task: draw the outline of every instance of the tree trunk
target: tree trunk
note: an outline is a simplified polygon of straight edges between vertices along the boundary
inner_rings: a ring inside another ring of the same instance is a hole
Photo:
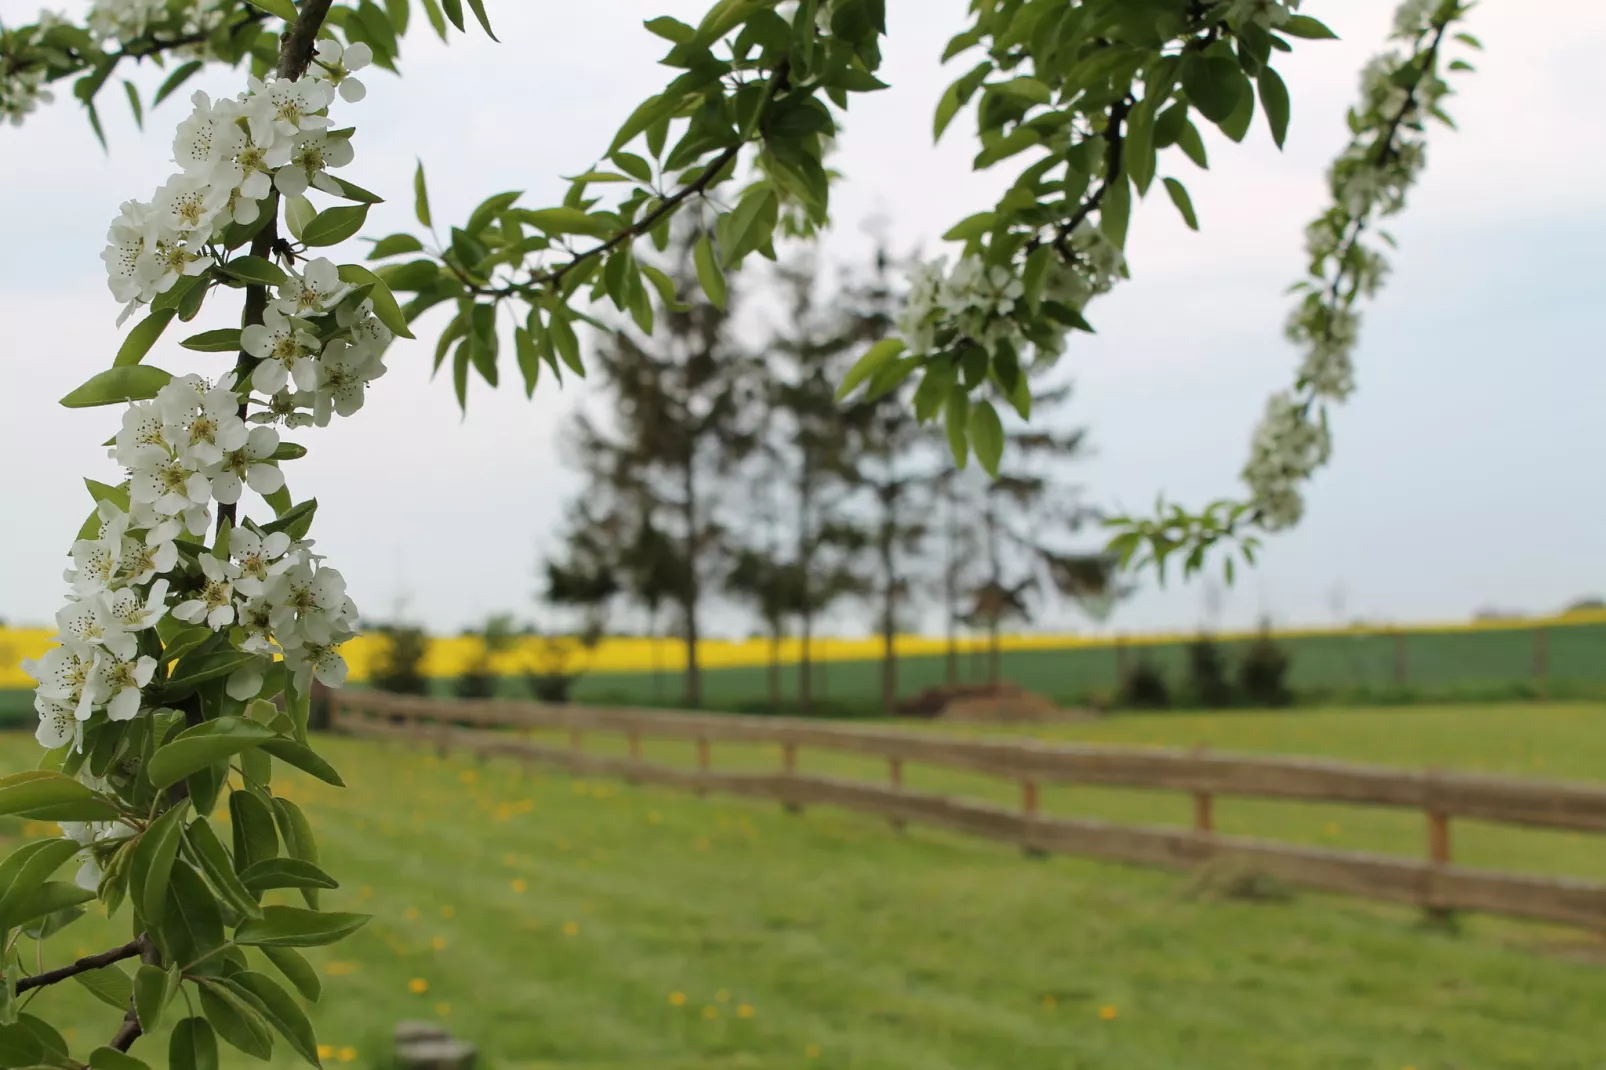
[[[655,706],[661,706],[663,701],[662,688],[663,680],[658,608],[656,604],[649,608],[649,629],[652,671],[652,686],[653,702]]]
[[[781,625],[780,620],[771,621],[768,664],[767,669],[768,678],[769,708],[774,715],[780,713],[782,704],[780,670],[780,659]]]
[[[959,673],[958,628],[958,597],[956,504],[951,485],[946,496],[947,512],[945,530],[944,598],[947,647],[945,671],[946,684],[957,684]]]
[[[812,545],[811,520],[812,496],[812,457],[806,444],[803,449],[799,482],[797,559],[799,573],[800,658],[799,663],[799,712],[805,717],[812,713],[813,697],[812,662],[812,622],[811,589]]]
[[[879,536],[879,555],[883,576],[882,637],[882,710],[889,716],[896,712],[898,689],[898,670],[896,650],[896,584],[894,544],[897,518],[896,505],[897,490],[889,471],[887,484],[882,493],[882,518]]]
[[[987,682],[990,687],[995,687],[999,683],[1000,673],[1000,662],[1001,652],[999,618],[995,615],[989,621],[989,643],[987,677]]]
[[[686,663],[684,687],[684,707],[698,710],[702,705],[702,693],[698,651],[699,637],[697,607],[699,597],[697,567],[700,540],[695,471],[696,450],[694,443],[688,445],[683,472],[684,509],[686,528],[686,560],[682,597],[686,651]]]

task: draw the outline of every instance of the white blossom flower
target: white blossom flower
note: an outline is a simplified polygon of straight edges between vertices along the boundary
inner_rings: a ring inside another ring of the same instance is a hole
[[[114,627],[126,633],[131,633],[153,628],[167,612],[165,603],[169,587],[168,579],[162,578],[154,582],[143,601],[134,588],[123,588],[109,594],[106,599],[105,612]]]
[[[154,401],[135,401],[124,411],[121,428],[117,434],[111,456],[122,467],[131,469],[162,461],[172,456],[173,448],[165,433],[167,422],[162,408]]]
[[[236,121],[242,113],[242,107],[235,101],[221,100],[214,106],[208,95],[199,89],[192,96],[193,112],[177,128],[173,144],[174,161],[186,172],[195,175],[206,182],[231,187],[238,185],[245,177],[236,159],[247,145],[245,132]]]
[[[297,690],[304,693],[309,689],[313,677],[328,687],[337,688],[344,686],[348,672],[348,666],[337,646],[329,643],[307,640],[284,646],[285,663],[293,674]]]
[[[340,97],[349,103],[358,103],[366,96],[366,88],[361,81],[350,75],[368,66],[372,60],[372,50],[366,43],[356,42],[343,47],[334,39],[326,38],[319,41],[316,50],[317,63],[324,69],[327,81],[338,89]]]
[[[108,284],[115,299],[124,304],[150,299],[144,295],[153,267],[146,255],[148,248],[147,234],[150,228],[150,211],[148,206],[131,199],[123,203],[119,214],[109,227],[106,247],[101,256],[108,272]]]
[[[237,644],[239,649],[246,652],[273,653],[279,650],[273,634],[273,605],[265,598],[258,597],[237,603],[238,624],[244,631],[244,638]]]
[[[157,464],[131,469],[130,484],[131,503],[151,504],[159,514],[170,517],[182,514],[196,506],[204,506],[210,501],[211,485],[191,459],[175,455]]]
[[[138,713],[141,703],[142,689],[150,683],[157,667],[156,659],[149,656],[124,658],[105,650],[96,652],[95,666],[86,689],[86,698],[93,694],[93,704],[106,706],[108,720],[125,721],[131,719]],[[80,711],[80,719],[86,719]]]
[[[227,187],[218,187],[205,179],[186,173],[172,175],[155,193],[148,236],[169,239],[180,238],[203,242],[211,239],[214,221],[227,202]]]
[[[39,660],[23,659],[21,669],[38,682],[38,696],[72,706],[77,706],[93,666],[95,652],[90,648],[68,641],[49,650]]]
[[[158,575],[168,573],[176,566],[178,559],[177,547],[171,536],[154,544],[125,536],[122,542],[121,566],[124,581],[133,585],[143,584]]]
[[[314,78],[305,78],[295,81],[276,79],[266,82],[253,77],[249,80],[250,94],[246,102],[246,114],[252,140],[259,144],[268,144],[278,137],[289,138],[303,131],[325,129],[329,124],[328,117],[317,114],[329,105],[333,92],[326,81]]]
[[[343,417],[349,417],[359,410],[365,401],[365,384],[386,371],[377,356],[367,354],[343,341],[334,340],[327,345],[319,362],[320,384],[314,396],[313,420],[318,427],[329,424],[331,409]]]
[[[171,441],[176,450],[192,459],[200,467],[218,464],[226,452],[241,448],[246,443],[248,428],[238,412],[240,400],[228,385],[209,386],[199,376],[189,375],[171,381],[159,392],[156,400],[165,420],[164,437]]]
[[[35,697],[35,708],[40,720],[35,736],[36,741],[48,750],[71,744],[77,748],[82,742],[82,724],[75,715],[73,706],[47,697],[42,694]]]
[[[291,545],[290,536],[282,532],[273,532],[264,537],[248,528],[239,527],[230,532],[230,553],[240,573],[234,583],[235,591],[248,598],[257,598],[265,592],[270,579],[283,573],[297,563],[295,558],[285,556]]]
[[[287,317],[304,317],[315,316],[325,312],[350,290],[351,286],[340,279],[337,266],[328,258],[320,257],[307,262],[301,273],[286,271],[287,282],[279,288],[279,296],[269,307]],[[350,325],[342,322],[341,327]]]
[[[347,628],[342,614],[346,598],[345,582],[340,573],[332,568],[315,568],[301,564],[274,578],[266,595],[273,606],[273,632],[282,645],[288,646],[287,638],[299,634],[306,642],[329,643],[337,633]]]
[[[339,137],[331,138],[321,130],[306,133],[297,138],[291,150],[289,160],[276,171],[273,184],[283,196],[291,197],[301,195],[311,186],[336,196],[342,196],[344,191],[327,173],[327,168],[346,166],[355,156],[348,139]]]
[[[252,387],[263,394],[277,394],[293,379],[299,390],[310,391],[317,388],[317,365],[312,359],[321,347],[317,337],[305,329],[303,323],[271,308],[265,313],[263,324],[246,326],[242,333],[243,349],[261,360],[252,373]]]
[[[189,623],[205,623],[215,631],[232,623],[236,615],[233,601],[232,580],[237,573],[233,566],[208,554],[202,554],[198,560],[205,579],[203,587],[196,597],[180,603],[171,610],[172,617]]]
[[[394,335],[374,313],[371,298],[354,308],[348,305],[341,305],[336,310],[336,322],[349,333],[352,346],[372,355],[381,356],[394,339]]]
[[[256,426],[250,429],[242,445],[228,452],[210,474],[213,498],[221,504],[233,504],[239,501],[245,486],[262,495],[274,493],[285,485],[283,474],[277,466],[267,462],[278,448],[278,435],[271,427]]]
[[[57,612],[55,619],[60,635],[64,640],[84,646],[102,645],[106,639],[109,621],[104,602],[98,595],[69,603]]]

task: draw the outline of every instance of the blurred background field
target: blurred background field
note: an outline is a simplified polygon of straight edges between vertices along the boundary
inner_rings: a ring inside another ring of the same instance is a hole
[[[1028,860],[1012,849],[823,808],[793,816],[772,805],[551,775],[388,745],[329,739],[324,745],[352,786],[342,791],[297,777],[275,781],[306,808],[344,884],[325,907],[373,912],[370,927],[332,952],[313,951],[327,994],[314,1013],[328,1064],[382,1065],[395,1020],[431,1018],[479,1044],[490,1067],[994,1067],[1287,1068],[1376,1070],[1453,1067],[1598,1070],[1606,941],[1577,931],[1467,917],[1459,934],[1424,930],[1415,911],[1301,892],[1286,901],[1248,902],[1191,896],[1189,878],[1071,859]],[[1184,745],[1592,780],[1606,767],[1600,705],[1543,705],[1129,716],[1032,730],[1055,739]],[[1419,856],[1424,834],[1419,817],[1344,807],[1222,800],[1216,819],[1225,832]],[[1456,827],[1458,861],[1606,878],[1598,838],[1461,824]],[[1184,826],[1185,796],[1068,787],[1044,793],[1045,810]],[[86,1042],[106,1018],[84,991],[68,985],[41,995]],[[976,777],[911,766],[910,786],[977,796],[1014,790]],[[112,927],[88,918],[48,950],[52,962],[123,937],[126,913]],[[874,777],[885,769],[850,757],[804,752],[803,768]],[[774,767],[775,748],[715,747],[716,767]],[[34,745],[19,733],[0,740],[5,770],[31,765]],[[648,742],[647,758],[692,764],[690,745]],[[13,823],[7,837],[45,832]]]

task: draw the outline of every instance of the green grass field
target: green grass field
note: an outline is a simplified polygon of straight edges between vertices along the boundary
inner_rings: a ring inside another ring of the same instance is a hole
[[[431,1017],[480,1044],[492,1067],[646,1070],[821,1067],[902,1070],[1238,1070],[1248,1067],[1288,1070],[1600,1070],[1606,1057],[1606,939],[1497,919],[1469,919],[1459,936],[1424,930],[1411,910],[1305,893],[1284,904],[1189,899],[1185,877],[1064,858],[1037,860],[980,841],[823,809],[790,816],[773,805],[548,775],[379,744],[331,740],[325,746],[353,787],[342,792],[297,777],[291,794],[307,807],[343,887],[325,906],[373,912],[373,924],[331,953],[312,953],[325,975],[325,1001],[313,1012],[332,1065],[378,1063],[395,1020]],[[1606,706],[1126,717],[1051,730],[1055,738],[1183,744],[1572,778],[1606,777]],[[1287,803],[1221,802],[1217,817],[1224,830],[1373,850],[1421,851],[1419,816]],[[1469,826],[1456,826],[1456,856],[1477,864],[1606,878],[1606,843],[1597,838]],[[1182,824],[1190,805],[1182,796],[1062,788],[1045,795],[1048,810]],[[84,1052],[111,1034],[116,1015],[70,984],[38,1000]],[[125,914],[113,925],[87,918],[51,942],[48,965],[125,939]],[[908,770],[911,786],[1013,799],[1014,787],[930,769]],[[803,752],[803,768],[883,776],[876,762]],[[775,763],[772,748],[714,748],[716,765]],[[20,769],[36,755],[30,739],[0,737],[0,767]],[[649,757],[691,763],[689,746],[649,746]],[[159,1041],[140,1043],[154,1065],[166,1062]]]

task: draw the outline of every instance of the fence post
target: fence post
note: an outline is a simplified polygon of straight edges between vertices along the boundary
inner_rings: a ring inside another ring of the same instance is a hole
[[[1424,892],[1424,902],[1425,922],[1432,927],[1453,929],[1455,925],[1454,912],[1438,903],[1436,872],[1451,863],[1451,846],[1449,816],[1445,811],[1433,808],[1431,802],[1426,814],[1429,864],[1430,868]]]
[[[797,771],[796,760],[796,745],[790,742],[782,743],[782,756],[783,774],[788,777],[795,776]],[[793,802],[785,802],[782,807],[788,812],[795,814],[801,813],[803,808],[800,804]]]
[[[710,749],[709,740],[705,737],[698,737],[696,741],[697,749],[697,762],[699,777],[706,776],[710,768]],[[706,796],[707,790],[705,786],[699,785],[695,793],[700,797]]]
[[[1037,782],[1033,780],[1022,780],[1022,811],[1028,823],[1028,839],[1022,850],[1028,857],[1039,858],[1046,857],[1047,852],[1034,844],[1030,837],[1030,825],[1035,822],[1039,814],[1039,790]]]
[[[1533,658],[1533,674],[1537,682],[1537,689],[1540,696],[1545,697],[1548,691],[1548,630],[1542,627],[1534,629]]]
[[[628,751],[630,763],[641,763],[641,749],[639,733],[630,730],[627,734]],[[626,774],[626,782],[634,785],[640,783],[639,779],[632,774]]]
[[[1394,645],[1394,677],[1397,684],[1404,685],[1409,682],[1409,662],[1406,632],[1397,629],[1393,631]]]
[[[888,761],[889,782],[892,788],[897,791],[901,791],[903,787],[903,763],[901,758],[891,757]],[[906,822],[900,818],[892,818],[891,823],[893,829],[902,833],[906,827]]]
[[[1206,835],[1214,834],[1213,808],[1213,795],[1207,791],[1197,791],[1193,793],[1194,809],[1194,831]],[[1206,756],[1208,749],[1204,744],[1193,747],[1192,755],[1201,759]]]

